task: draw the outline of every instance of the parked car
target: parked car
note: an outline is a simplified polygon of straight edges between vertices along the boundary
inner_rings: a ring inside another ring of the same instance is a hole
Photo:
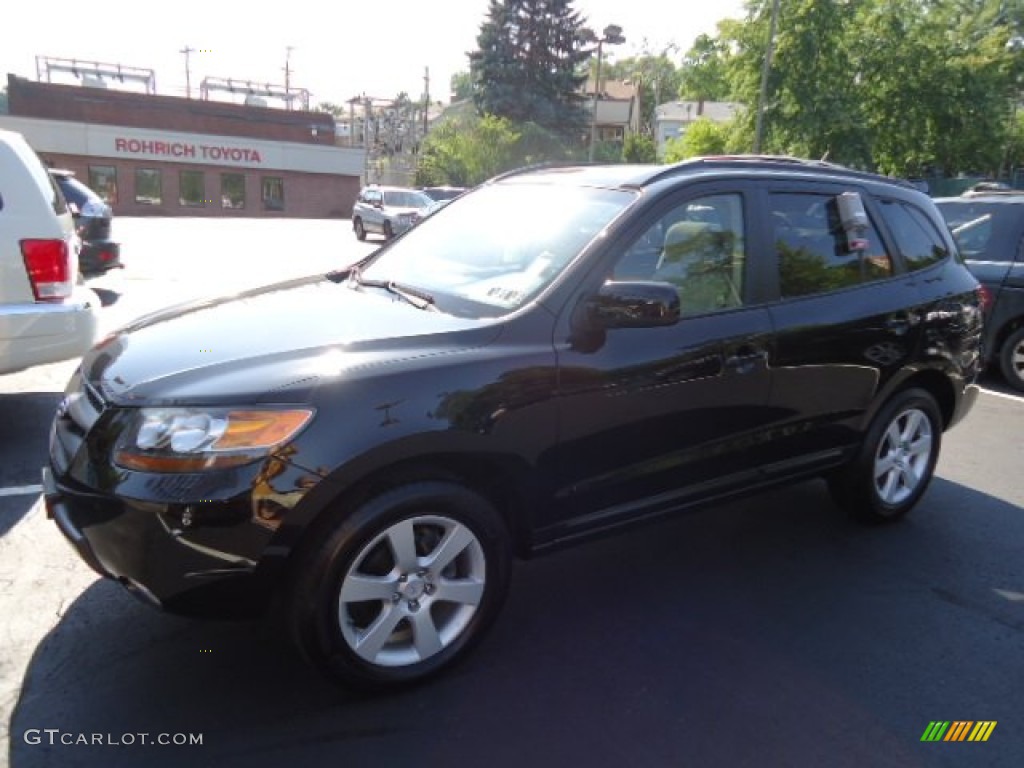
[[[79,267],[84,276],[95,276],[123,266],[120,257],[120,244],[111,239],[112,219],[112,208],[100,198],[98,194],[77,179],[72,171],[61,169],[49,169],[60,188],[73,215],[76,232],[81,242],[79,257]]]
[[[379,233],[387,240],[408,230],[426,216],[433,201],[421,192],[406,188],[371,185],[362,190],[354,206],[352,217],[354,232],[359,240],[365,240],[367,233]]]
[[[77,286],[78,264],[72,220],[66,201],[39,158],[19,133],[0,129],[0,375],[33,366],[78,357],[92,346],[96,338],[98,302],[93,291]]]
[[[465,656],[500,610],[509,583],[510,561],[775,485],[824,476],[838,504],[866,523],[892,523],[916,506],[932,477],[943,434],[968,412],[976,396],[982,319],[981,294],[932,201],[907,184],[814,161],[744,157],[695,160],[665,167],[621,165],[529,170],[493,179],[348,269],[158,312],[114,334],[85,358],[56,414],[44,482],[47,511],[89,564],[159,607],[217,615],[274,604],[302,651],[329,676],[348,685],[388,688],[427,678]]]
[[[1024,191],[988,189],[971,190],[962,197],[936,199],[936,203],[952,230],[968,267],[989,292],[991,298],[984,338],[984,348],[987,359],[998,365],[1007,382],[1014,388],[1024,391]]]

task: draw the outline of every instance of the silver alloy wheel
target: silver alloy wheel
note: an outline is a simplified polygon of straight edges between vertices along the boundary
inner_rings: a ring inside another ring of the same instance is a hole
[[[338,599],[338,619],[342,635],[349,646],[363,660],[380,666],[397,667],[419,663],[442,651],[457,639],[470,622],[484,594],[486,575],[486,563],[483,548],[476,536],[467,526],[444,516],[424,516],[405,519],[388,527],[360,550],[344,577]]]
[[[1024,339],[1023,337],[1017,345],[1010,351],[1009,358],[1010,367],[1018,380],[1024,381]]]
[[[914,493],[926,478],[933,450],[932,424],[925,412],[916,408],[910,408],[897,414],[883,434],[876,453],[873,473],[876,492],[883,502],[890,505],[899,505]]]

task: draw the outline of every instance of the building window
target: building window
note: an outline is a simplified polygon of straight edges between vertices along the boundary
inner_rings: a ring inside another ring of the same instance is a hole
[[[109,205],[115,205],[117,202],[117,191],[116,168],[112,166],[108,166],[90,165],[88,169],[89,181],[89,186]]]
[[[279,177],[264,177],[262,180],[262,198],[264,210],[273,211],[284,211],[284,188],[283,179]]]
[[[179,199],[179,205],[191,207],[203,207],[208,202],[205,195],[205,187],[204,174],[200,171],[186,170],[180,172]]]
[[[162,176],[160,170],[140,168],[135,170],[135,203],[142,205],[162,205]]]
[[[223,173],[221,176],[221,200],[222,208],[229,209],[245,209],[245,177],[243,174],[231,173]]]

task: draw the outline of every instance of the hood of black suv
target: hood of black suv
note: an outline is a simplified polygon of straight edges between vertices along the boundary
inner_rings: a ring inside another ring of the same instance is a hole
[[[485,345],[497,335],[495,325],[425,310],[380,289],[358,288],[317,277],[275,284],[233,296],[200,301],[163,310],[140,319],[104,340],[83,359],[83,374],[110,401],[122,404],[208,404],[303,398],[322,381],[385,365],[398,365],[415,358],[447,354]]]

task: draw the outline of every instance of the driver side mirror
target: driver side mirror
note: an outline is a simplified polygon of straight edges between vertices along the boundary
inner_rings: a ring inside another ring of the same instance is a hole
[[[680,304],[678,292],[674,286],[668,283],[653,281],[606,281],[596,295],[586,299],[584,303],[585,321],[591,328],[601,329],[622,328],[645,328],[667,326],[677,323],[680,317]]]

